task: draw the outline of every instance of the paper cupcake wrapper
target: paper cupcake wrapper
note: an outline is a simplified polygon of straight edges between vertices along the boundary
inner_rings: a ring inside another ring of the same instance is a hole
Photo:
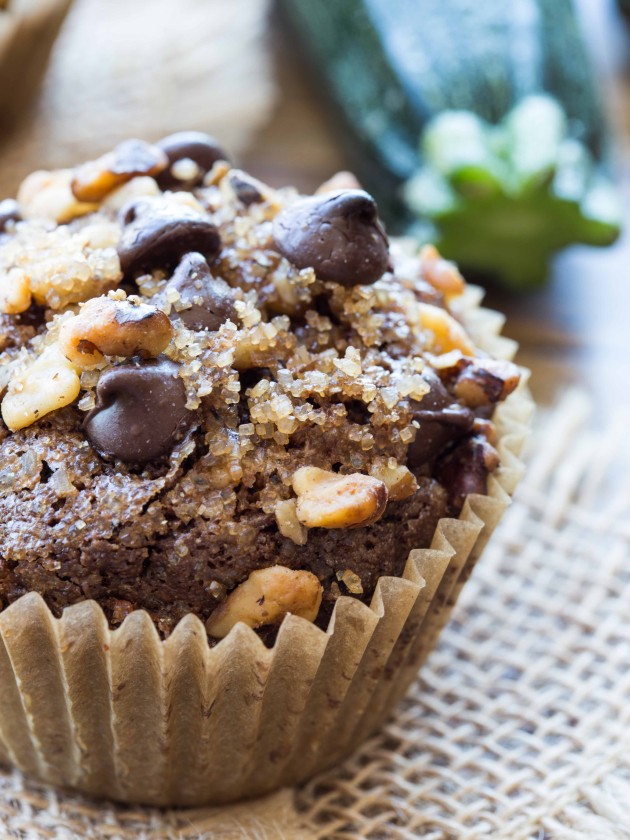
[[[326,632],[295,616],[285,618],[273,648],[268,650],[252,630],[239,624],[215,647],[209,648],[203,623],[189,614],[166,641],[161,641],[149,616],[140,610],[130,614],[119,629],[111,631],[101,609],[92,601],[69,607],[60,619],[54,618],[40,596],[28,593],[0,614],[0,759],[47,783],[122,801],[158,805],[193,805],[228,802],[261,794],[305,780],[346,756],[382,724],[435,644],[463,586],[505,508],[523,470],[519,457],[533,406],[523,386],[496,410],[501,466],[490,480],[488,496],[469,495],[459,519],[440,519],[431,548],[411,551],[402,578],[381,577],[370,606],[346,596],[339,599]],[[498,355],[511,355],[515,345],[497,337],[502,320],[478,307],[474,292],[464,304],[472,310],[465,316],[478,342]]]
[[[72,0],[10,0],[7,9],[0,12],[0,124],[4,128],[26,110],[40,82],[47,65],[50,52]]]

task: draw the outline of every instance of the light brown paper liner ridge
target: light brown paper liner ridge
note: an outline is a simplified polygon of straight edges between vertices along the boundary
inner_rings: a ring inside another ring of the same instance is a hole
[[[0,613],[0,759],[43,781],[118,800],[154,805],[195,805],[230,802],[303,781],[347,755],[382,724],[434,646],[478,558],[507,505],[523,468],[519,457],[533,407],[524,383],[496,412],[501,466],[489,482],[488,496],[469,495],[458,520],[440,519],[431,548],[411,551],[402,578],[381,577],[369,606],[351,597],[339,597],[326,632],[293,615],[284,620],[273,648],[268,650],[253,630],[239,624],[217,645],[210,649],[202,622],[189,614],[163,642],[148,615],[140,610],[130,614],[119,629],[111,631],[101,610],[93,601],[67,608],[59,620],[53,617],[39,594],[29,593]],[[497,355],[512,356],[516,345],[498,336],[503,319],[479,308],[474,288],[463,306],[463,316],[479,344]]]

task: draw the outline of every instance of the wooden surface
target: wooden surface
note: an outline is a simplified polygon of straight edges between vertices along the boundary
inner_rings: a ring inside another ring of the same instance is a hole
[[[538,402],[552,405],[571,384],[583,386],[595,398],[599,420],[622,404],[630,404],[630,216],[628,212],[627,233],[617,245],[607,249],[571,248],[556,259],[549,287],[534,295],[516,297],[490,289],[486,302],[508,314],[506,333],[520,342],[519,361],[533,370],[532,389]],[[335,130],[321,104],[311,79],[306,79],[289,48],[277,43],[275,47],[278,80],[281,87],[278,106],[272,122],[257,136],[243,163],[274,185],[292,182],[309,192],[338,168],[352,169],[352,161],[344,157]],[[626,199],[630,198],[630,30],[615,13],[613,0],[581,0],[582,9],[617,138],[620,155],[620,179]]]

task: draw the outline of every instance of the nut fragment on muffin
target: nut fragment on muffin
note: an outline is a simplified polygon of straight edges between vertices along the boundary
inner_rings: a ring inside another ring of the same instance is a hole
[[[458,515],[470,493],[486,493],[488,478],[499,466],[492,410],[518,386],[521,371],[510,362],[491,358],[475,343],[462,314],[467,285],[456,267],[429,245],[417,252],[386,234],[375,202],[350,173],[338,173],[311,196],[269,186],[234,166],[216,139],[199,132],[179,132],[154,143],[131,139],[77,167],[29,175],[13,199],[0,202],[0,607],[31,591],[40,592],[56,615],[76,601],[96,599],[114,627],[133,609],[147,609],[163,637],[189,612],[203,620],[211,642],[223,638],[238,621],[270,640],[287,613],[325,627],[341,594],[369,601],[380,576],[401,574],[410,550],[429,546],[440,517]]]

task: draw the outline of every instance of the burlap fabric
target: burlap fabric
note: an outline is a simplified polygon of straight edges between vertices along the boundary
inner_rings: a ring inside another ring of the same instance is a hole
[[[627,840],[630,836],[630,503],[628,416],[617,417],[612,425],[596,431],[586,423],[588,408],[585,398],[573,394],[542,420],[532,444],[529,470],[512,507],[493,538],[437,648],[391,724],[348,762],[297,791],[286,791],[266,800],[225,809],[170,812],[103,806],[77,796],[63,795],[29,784],[16,772],[0,772],[0,837],[66,840],[77,838],[181,838],[393,838],[530,840]]]

